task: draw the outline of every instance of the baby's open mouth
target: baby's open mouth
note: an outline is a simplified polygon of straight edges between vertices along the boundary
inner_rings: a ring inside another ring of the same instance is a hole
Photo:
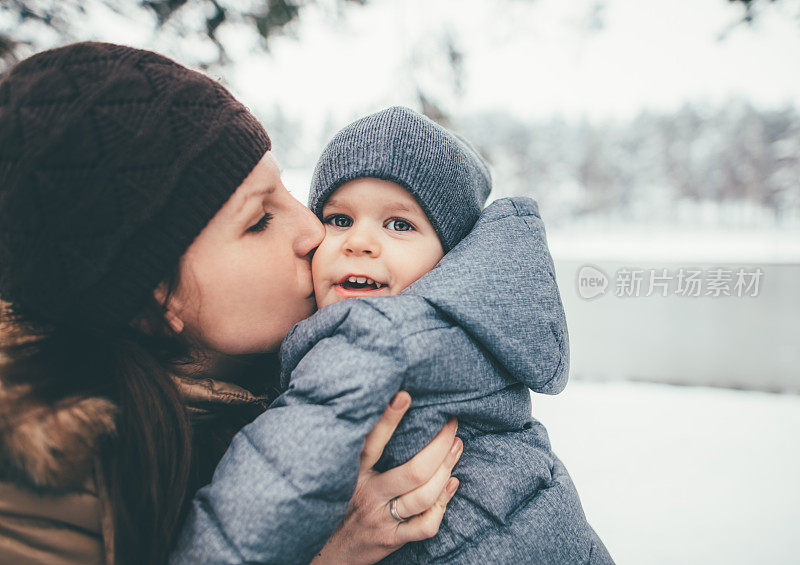
[[[378,290],[386,287],[389,285],[374,280],[368,277],[362,276],[348,276],[338,283],[335,283],[345,289],[352,290]]]

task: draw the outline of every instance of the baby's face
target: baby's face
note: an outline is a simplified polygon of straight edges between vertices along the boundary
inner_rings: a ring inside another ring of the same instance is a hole
[[[325,238],[315,252],[312,261],[312,274],[317,305],[321,308],[346,298],[362,296],[389,296],[397,294],[433,268],[443,256],[443,249],[439,238],[419,204],[404,188],[393,182],[372,178],[359,178],[341,185],[329,198],[323,207],[323,221],[326,232]]]

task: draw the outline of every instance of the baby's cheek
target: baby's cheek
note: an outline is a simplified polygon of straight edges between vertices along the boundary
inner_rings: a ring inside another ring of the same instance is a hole
[[[323,276],[326,269],[330,263],[330,254],[327,243],[329,243],[329,239],[327,236],[314,252],[311,263],[311,267],[312,277],[316,286],[316,278]]]
[[[328,246],[325,245],[327,237],[315,251],[311,263],[312,282],[316,296],[317,307],[320,308],[326,305],[330,302],[332,291],[330,287],[330,270],[333,261],[333,257]]]
[[[317,257],[320,257],[315,253],[312,259],[311,264],[311,269],[312,281],[316,289],[317,278],[321,275],[321,260]]]

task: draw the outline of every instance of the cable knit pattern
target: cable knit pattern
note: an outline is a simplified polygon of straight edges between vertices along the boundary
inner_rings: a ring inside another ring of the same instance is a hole
[[[128,322],[198,234],[270,148],[269,137],[258,122],[221,84],[155,53],[112,44],[84,42],[41,53],[20,62],[0,84],[0,297],[15,307],[49,321],[79,321],[107,328]]]

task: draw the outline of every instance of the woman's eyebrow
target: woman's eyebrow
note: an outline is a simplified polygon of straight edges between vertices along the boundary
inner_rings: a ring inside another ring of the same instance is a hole
[[[275,190],[275,186],[268,186],[264,187],[254,190],[247,194],[245,198],[249,200],[255,197],[260,197],[269,194],[273,193]]]
[[[274,186],[268,186],[256,189],[246,193],[242,199],[240,204],[234,213],[236,217],[242,216],[249,218],[254,214],[255,206],[250,204],[257,198],[262,198],[267,195],[272,193],[276,190]]]

